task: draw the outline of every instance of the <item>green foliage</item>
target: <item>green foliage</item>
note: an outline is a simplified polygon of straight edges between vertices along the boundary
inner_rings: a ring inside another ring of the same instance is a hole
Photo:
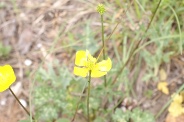
[[[94,122],[101,122],[108,121],[111,119],[115,122],[155,122],[153,115],[148,112],[145,112],[138,108],[136,108],[131,111],[124,112],[120,109],[116,109],[114,114],[109,115],[108,110],[113,108],[117,104],[119,100],[127,96],[130,96],[135,87],[134,82],[139,75],[143,64],[146,71],[143,75],[141,81],[151,81],[149,79],[158,80],[158,72],[161,65],[170,61],[172,55],[176,55],[182,51],[182,45],[184,46],[183,38],[181,30],[183,30],[183,25],[182,21],[184,17],[182,13],[183,7],[182,8],[183,2],[176,2],[165,0],[161,3],[161,6],[156,14],[154,19],[147,33],[144,32],[149,22],[143,20],[151,20],[151,15],[146,14],[147,11],[153,13],[159,0],[153,0],[151,5],[149,1],[144,0],[140,1],[136,1],[132,4],[124,0],[125,4],[122,5],[122,0],[115,0],[115,4],[108,4],[107,7],[112,9],[116,15],[112,15],[107,12],[103,17],[107,17],[105,21],[105,29],[108,34],[114,29],[111,25],[115,21],[118,12],[122,17],[120,9],[126,10],[126,22],[123,17],[119,19],[120,23],[117,28],[116,33],[112,35],[111,40],[106,40],[107,44],[107,48],[113,46],[113,50],[106,49],[110,54],[114,54],[113,65],[112,70],[108,73],[107,78],[108,83],[107,87],[102,86],[104,84],[92,85],[90,97],[90,114]],[[73,117],[80,95],[84,95],[79,103],[80,114],[86,117],[86,89],[83,94],[81,90],[82,90],[87,82],[87,79],[83,78],[76,78],[69,72],[67,67],[58,65],[49,64],[46,66],[47,70],[43,68],[38,69],[37,76],[37,83],[34,90],[33,97],[35,107],[36,117],[39,120],[49,122],[55,120],[58,122],[67,122],[70,120],[64,119],[57,119],[62,116],[69,118]],[[101,45],[96,41],[100,41],[98,33],[91,28],[91,19],[84,26],[83,22],[81,28],[85,30],[81,33],[74,34],[69,32],[67,35],[69,39],[68,41],[63,41],[63,43],[73,44],[74,45],[69,52],[73,54],[73,50],[82,50],[88,49],[93,54],[99,51]],[[114,85],[111,85],[113,79],[131,55],[131,52],[140,38],[144,39],[134,53],[139,55],[133,55],[131,59],[120,74],[117,81]],[[153,91],[148,89],[147,91],[143,91],[146,98],[151,98]],[[138,68],[137,62],[140,61],[140,67]],[[78,95],[70,95],[75,92]],[[103,105],[105,101],[107,105],[104,107]],[[139,28],[135,30],[134,25]],[[133,72],[137,72],[137,77]],[[137,67],[137,71],[133,69]]]
[[[116,109],[116,110],[112,117],[113,117],[113,121],[118,122],[129,122],[131,120],[134,122],[155,122],[154,116],[148,112],[145,112],[138,108],[134,108],[136,109],[133,109],[133,111],[126,110],[128,111],[124,112],[120,109]]]
[[[113,121],[120,122],[128,122],[130,118],[130,111],[123,112],[121,109],[116,109],[115,113],[112,115]]]
[[[61,118],[63,119],[59,119],[55,122],[70,122],[70,120],[69,119]]]
[[[46,70],[42,68],[38,69],[37,75],[36,75],[38,83],[37,84],[35,87],[33,95],[34,97],[33,101],[36,108],[36,118],[38,118],[38,120],[48,121],[49,122],[56,119],[60,116],[60,113],[69,115],[70,116],[74,111],[71,112],[71,109],[72,111],[76,101],[75,99],[71,97],[72,96],[68,93],[68,89],[67,89],[71,82],[73,80],[71,75],[67,69],[67,68],[62,67],[61,69],[60,67],[55,69],[54,69],[52,64],[48,64],[48,70]]]
[[[11,51],[11,47],[9,46],[4,46],[0,41],[0,58],[7,58],[9,55]]]
[[[153,94],[153,91],[152,90],[148,90],[144,92],[144,96],[148,98],[151,98]]]
[[[95,122],[105,122],[107,120],[103,117],[98,116],[94,121]]]
[[[158,48],[155,53],[156,54],[152,54],[146,50],[142,51],[141,56],[142,54],[142,56],[145,60],[148,67],[147,70],[148,72],[145,76],[144,74],[143,81],[147,81],[152,78],[155,78],[156,81],[156,77],[158,73],[160,65],[165,62],[166,63],[168,63],[170,61],[170,57],[173,53],[174,52],[169,52],[165,53],[162,51],[163,50]]]
[[[130,117],[133,121],[134,122],[144,122],[142,121],[149,122],[155,122],[154,116],[148,112],[144,112],[138,108],[136,108],[131,112],[131,116]]]

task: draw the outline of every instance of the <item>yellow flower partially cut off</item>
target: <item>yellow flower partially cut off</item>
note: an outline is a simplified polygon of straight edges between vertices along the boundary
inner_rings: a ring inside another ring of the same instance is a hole
[[[76,53],[75,64],[76,66],[74,68],[74,74],[78,76],[84,77],[88,76],[90,71],[91,71],[91,77],[100,77],[106,75],[109,70],[111,69],[112,65],[111,59],[109,58],[106,60],[102,60],[101,62],[97,63],[97,59],[92,56],[91,55],[87,49],[86,51],[80,50],[82,51],[77,51]]]
[[[169,90],[167,86],[168,86],[168,83],[166,82],[159,82],[157,86],[157,89],[161,91],[165,94],[168,95],[169,94]]]
[[[4,66],[0,66],[0,92],[2,92],[9,88],[11,84],[15,82],[16,78],[16,77],[12,68],[10,65],[6,65]]]
[[[176,94],[173,96],[173,100],[168,109],[169,113],[173,116],[175,117],[179,116],[184,113],[184,107],[182,105],[183,99],[182,95]]]

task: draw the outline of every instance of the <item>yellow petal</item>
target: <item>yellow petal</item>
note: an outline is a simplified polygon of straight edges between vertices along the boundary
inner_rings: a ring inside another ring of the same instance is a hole
[[[182,95],[176,94],[174,94],[173,97],[173,101],[181,104],[183,101]]]
[[[182,114],[183,113],[183,109],[182,104],[176,103],[177,102],[172,102],[169,107],[168,110],[171,115],[175,117],[176,117]]]
[[[78,76],[85,77],[86,77],[89,71],[85,68],[80,68],[75,66],[74,69],[74,74]]]
[[[85,64],[87,60],[87,55],[86,57],[87,53],[86,52],[81,50],[82,51],[77,51],[76,53],[75,64],[78,66],[85,66]]]
[[[92,56],[91,55],[87,49],[86,51],[80,50],[82,51],[77,51],[76,53],[75,64],[78,66],[85,66],[86,62],[88,62],[90,60],[92,62],[96,62],[96,58],[95,58]]]
[[[107,74],[107,72],[103,72],[98,70],[92,70],[91,73],[91,77],[96,77],[94,78],[101,77]]]
[[[96,68],[100,71],[107,72],[112,68],[112,63],[110,58],[106,59],[108,60],[104,60],[96,64]]]
[[[163,93],[167,95],[169,94],[169,91],[167,87],[163,87],[162,90]]]
[[[75,62],[76,66],[74,68],[74,74],[78,76],[86,77],[88,74],[90,69],[91,71],[91,77],[100,77],[106,75],[108,71],[112,68],[112,63],[110,58],[109,58],[106,60],[104,60],[96,64],[97,59],[92,56],[91,55],[88,50],[84,51],[80,50],[82,51],[77,51],[76,56]]]
[[[93,62],[96,63],[97,59],[92,56],[89,52],[90,51],[86,50],[87,57],[87,61]]]
[[[0,66],[0,92],[2,92],[9,88],[11,84],[15,82],[16,78],[16,77],[12,68],[10,65],[6,65],[4,66]]]
[[[157,86],[157,89],[163,92],[163,93],[168,95],[169,94],[169,90],[167,86],[169,84],[166,82],[159,82]]]

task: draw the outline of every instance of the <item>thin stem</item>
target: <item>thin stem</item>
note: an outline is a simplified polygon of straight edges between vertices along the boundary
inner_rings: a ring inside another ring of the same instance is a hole
[[[76,117],[79,106],[80,102],[81,102],[82,96],[85,90],[86,86],[86,84],[85,84],[83,89],[82,92],[82,93],[78,102],[77,105],[74,116],[73,117],[71,121],[72,122],[74,122],[75,118]]]
[[[102,33],[102,37],[103,49],[104,47],[103,52],[103,59],[105,59],[105,45],[104,36],[104,32],[103,19],[103,15],[101,15],[101,27],[102,31],[101,35]]]
[[[101,15],[101,24],[102,34],[101,32],[102,36],[102,40],[103,48],[102,46],[103,52],[103,59],[105,60],[106,57],[105,54],[106,49],[105,46],[104,33],[103,19],[103,15]],[[104,84],[105,88],[107,84],[106,81],[106,75],[104,75]]]
[[[10,87],[9,88],[9,89],[12,94],[17,101],[28,115],[30,116],[30,112],[25,108],[19,100]],[[33,116],[32,115],[32,119],[35,120]]]
[[[89,71],[89,76],[88,85],[88,89],[87,102],[87,118],[88,122],[90,122],[90,118],[89,109],[89,101],[90,93],[90,89],[91,75],[91,71]]]

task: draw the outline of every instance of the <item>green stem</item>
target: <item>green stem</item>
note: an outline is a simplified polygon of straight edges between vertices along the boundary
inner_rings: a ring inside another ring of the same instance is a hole
[[[73,117],[71,121],[72,122],[74,122],[76,117],[79,106],[80,103],[82,99],[82,96],[85,90],[86,86],[86,84],[85,84],[82,91],[79,101],[78,101],[76,109]]]
[[[103,19],[103,15],[101,15],[101,24],[102,34],[101,32],[102,36],[102,40],[103,48],[102,47],[103,51],[103,58],[105,61],[106,56],[105,55],[105,50],[106,50],[105,46],[104,33]],[[104,75],[104,85],[106,88],[107,82],[106,83],[107,79],[106,81],[106,75]]]
[[[25,108],[19,100],[10,87],[9,88],[9,89],[12,94],[17,101],[28,115],[31,116],[29,111]],[[32,115],[32,119],[35,120],[33,116]]]
[[[104,32],[103,19],[103,15],[101,15],[101,25],[102,29],[101,27],[102,31],[102,37],[103,49],[104,47],[103,52],[103,59],[105,59],[105,45],[104,36]]]
[[[89,71],[89,76],[88,85],[88,89],[87,102],[87,118],[88,122],[90,122],[90,118],[89,109],[89,101],[90,93],[90,89],[91,75],[91,71]]]

